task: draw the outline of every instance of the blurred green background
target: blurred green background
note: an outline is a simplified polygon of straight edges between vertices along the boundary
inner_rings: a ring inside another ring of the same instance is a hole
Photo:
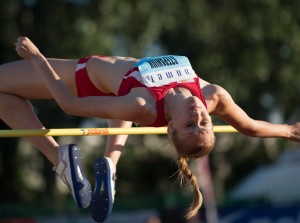
[[[207,0],[138,0],[12,0],[1,2],[0,13],[0,64],[20,59],[14,51],[14,41],[20,35],[29,36],[46,57],[61,58],[78,58],[94,54],[139,57],[167,54],[185,55],[189,58],[197,74],[202,78],[212,83],[220,85],[227,89],[235,100],[251,117],[276,123],[290,123],[300,120],[299,94],[300,90],[299,60],[300,56],[300,1],[288,0],[229,0],[225,1]],[[146,135],[148,136],[130,136],[125,150],[119,163],[115,210],[156,209],[163,217],[170,210],[184,210],[191,201],[192,193],[188,186],[180,187],[176,180],[177,167],[174,158],[174,151],[169,148],[167,136]],[[4,219],[8,217],[71,214],[89,213],[85,210],[78,210],[66,188],[57,180],[49,162],[23,138],[0,138],[0,217]],[[228,193],[251,172],[261,166],[274,162],[284,150],[297,148],[298,144],[280,139],[256,139],[236,134],[218,134],[215,148],[209,158],[211,167],[217,206],[221,208],[229,204]],[[66,116],[54,101],[31,101],[46,128],[104,127],[107,123],[103,120]],[[93,164],[96,158],[103,155],[105,147],[105,137],[56,137],[60,143],[77,143],[82,149],[85,168],[91,181],[93,182]],[[214,125],[225,124],[215,118]],[[0,123],[0,129],[8,129],[4,123]]]

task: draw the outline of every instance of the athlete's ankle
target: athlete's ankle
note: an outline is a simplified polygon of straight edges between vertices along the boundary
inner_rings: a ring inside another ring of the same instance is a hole
[[[109,162],[110,162],[114,165],[109,166],[111,167],[111,171],[115,174],[116,172],[116,168],[117,162],[114,162],[114,159],[111,157],[107,156],[103,157],[109,160]]]

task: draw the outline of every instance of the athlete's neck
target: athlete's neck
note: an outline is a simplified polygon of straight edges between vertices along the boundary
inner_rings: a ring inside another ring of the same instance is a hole
[[[169,121],[172,119],[172,112],[175,111],[178,106],[182,105],[182,102],[187,98],[193,95],[191,93],[188,89],[180,87],[179,87],[177,88],[172,88],[168,90],[164,98],[164,102],[165,118],[168,122]]]

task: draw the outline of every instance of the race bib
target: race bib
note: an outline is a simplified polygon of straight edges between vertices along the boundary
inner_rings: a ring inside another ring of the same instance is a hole
[[[162,86],[168,84],[172,82],[192,82],[193,78],[197,77],[197,76],[192,68],[190,63],[187,57],[182,56],[178,56],[168,55],[169,56],[151,57],[143,58],[135,65],[139,70],[141,74],[143,83],[149,87],[157,87]]]

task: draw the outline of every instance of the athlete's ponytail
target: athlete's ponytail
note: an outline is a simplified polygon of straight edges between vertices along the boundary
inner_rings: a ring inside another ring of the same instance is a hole
[[[186,216],[187,219],[189,219],[197,214],[201,206],[202,206],[203,198],[198,185],[197,177],[193,174],[192,173],[188,166],[188,162],[187,164],[188,159],[187,158],[179,157],[177,159],[179,170],[179,175],[181,183],[184,180],[188,181],[192,186],[194,191],[194,196],[193,201],[191,205],[188,213]]]
[[[185,180],[191,184],[193,188],[194,192],[194,198],[188,213],[186,216],[188,220],[189,219],[197,214],[202,204],[203,200],[202,195],[199,188],[197,177],[193,174],[189,168],[188,163],[188,158],[199,158],[209,154],[213,147],[215,142],[215,137],[213,133],[209,134],[208,133],[199,135],[199,142],[195,145],[190,145],[190,143],[186,142],[178,136],[176,129],[173,129],[173,131],[168,131],[169,137],[177,152],[177,162],[179,170],[179,176],[181,181]]]

